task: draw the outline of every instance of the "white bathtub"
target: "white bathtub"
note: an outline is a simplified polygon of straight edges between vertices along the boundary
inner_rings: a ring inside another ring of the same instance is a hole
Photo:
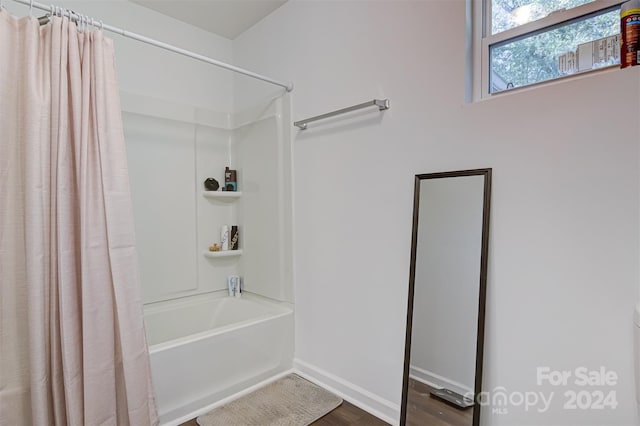
[[[203,409],[258,383],[291,369],[293,354],[293,315],[291,309],[283,305],[272,303],[256,296],[245,295],[241,298],[223,297],[214,294],[196,296],[145,306],[145,320],[151,360],[151,367],[161,424],[177,424],[201,413]]]

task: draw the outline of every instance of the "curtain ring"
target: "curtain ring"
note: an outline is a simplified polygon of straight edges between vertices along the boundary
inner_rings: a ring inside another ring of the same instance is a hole
[[[50,6],[50,12],[49,14],[52,18],[55,14],[55,7],[52,3]]]
[[[100,31],[103,31],[104,29],[104,24],[102,20],[100,20]]]
[[[33,0],[30,0],[29,5],[29,16],[33,16]]]

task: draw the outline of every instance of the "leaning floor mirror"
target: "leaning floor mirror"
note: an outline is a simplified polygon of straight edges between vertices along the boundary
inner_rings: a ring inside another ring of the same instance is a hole
[[[491,186],[491,169],[468,170],[415,175],[415,186],[411,259],[401,417],[401,425],[450,425],[479,426],[480,406],[474,402],[482,387],[483,346]]]

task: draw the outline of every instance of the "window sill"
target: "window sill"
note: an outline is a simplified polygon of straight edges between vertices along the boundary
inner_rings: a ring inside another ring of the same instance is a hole
[[[590,70],[587,70],[560,77],[554,79],[508,89],[493,93],[484,95],[482,98],[474,100],[472,104],[516,94],[523,93],[549,86],[560,84],[570,81],[578,80],[617,71],[622,71],[619,64],[614,64]],[[636,67],[627,67],[630,69],[636,68],[640,69],[640,65]]]

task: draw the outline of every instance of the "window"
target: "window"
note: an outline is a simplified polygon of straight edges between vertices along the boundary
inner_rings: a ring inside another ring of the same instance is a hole
[[[525,86],[595,69],[619,64],[620,30],[619,9],[624,0],[481,0],[473,3],[479,10],[474,10],[476,24],[482,28],[481,41],[476,47],[480,64],[475,66],[481,77],[475,81],[481,85],[480,98],[509,89]]]

